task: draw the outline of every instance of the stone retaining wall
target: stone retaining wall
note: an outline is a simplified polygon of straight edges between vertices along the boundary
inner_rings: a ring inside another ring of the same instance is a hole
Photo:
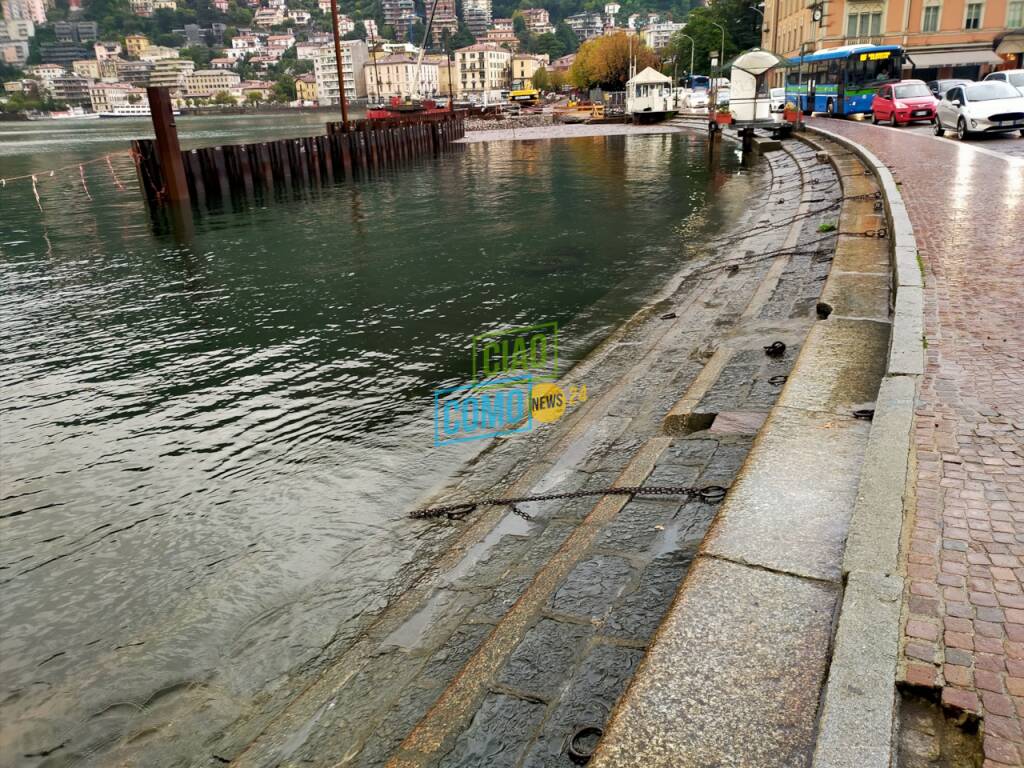
[[[467,119],[465,125],[466,131],[472,131],[546,127],[555,124],[554,114],[531,114],[518,116],[504,116],[499,119]]]

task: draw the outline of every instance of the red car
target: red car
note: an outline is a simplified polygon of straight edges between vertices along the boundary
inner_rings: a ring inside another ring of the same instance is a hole
[[[890,125],[905,124],[918,121],[933,122],[936,117],[937,101],[924,82],[919,80],[905,80],[898,83],[882,86],[874,97],[872,104],[872,123],[888,122]]]

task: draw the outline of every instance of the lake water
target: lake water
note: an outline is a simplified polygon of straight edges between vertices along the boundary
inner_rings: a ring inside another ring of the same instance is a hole
[[[475,447],[433,447],[431,391],[471,378],[470,337],[490,329],[558,321],[564,359],[577,359],[637,308],[681,265],[690,242],[742,204],[746,182],[732,154],[709,171],[702,139],[683,135],[640,135],[477,145],[387,176],[253,209],[200,215],[188,244],[153,229],[124,151],[130,138],[148,134],[146,122],[98,121],[86,123],[0,123],[0,178],[37,172],[38,204],[29,179],[0,186],[0,475],[0,721],[0,755],[19,765],[70,764],[131,729],[132,713],[196,682],[224,702],[246,702],[333,643],[340,648],[403,585],[403,571],[417,555],[419,529],[404,518],[409,508],[446,478]],[[326,115],[178,119],[184,146],[319,133]],[[74,165],[114,151],[109,164]]]

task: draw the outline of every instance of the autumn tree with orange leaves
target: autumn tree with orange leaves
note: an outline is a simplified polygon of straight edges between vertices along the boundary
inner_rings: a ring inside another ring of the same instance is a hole
[[[575,60],[569,71],[570,82],[578,88],[584,90],[596,87],[612,91],[623,91],[629,76],[629,59],[631,49],[636,61],[636,71],[639,72],[649,66],[658,69],[659,59],[653,50],[646,46],[639,36],[633,35],[630,43],[630,36],[624,31],[587,40],[579,49]]]

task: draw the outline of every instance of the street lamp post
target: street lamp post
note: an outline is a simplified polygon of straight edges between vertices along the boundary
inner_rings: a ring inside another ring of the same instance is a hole
[[[724,48],[725,42],[725,31],[724,27],[714,22],[709,22],[714,26],[721,30],[722,34],[721,43],[721,48],[719,52],[719,66],[720,70],[719,75],[721,76],[724,71],[724,66],[725,52]],[[713,90],[713,102],[709,108],[712,112],[717,107],[718,89],[717,80],[721,78],[716,78],[715,88]]]
[[[725,53],[724,49],[725,41],[725,31],[724,27],[714,22],[709,22],[714,26],[721,30],[722,34],[721,39],[721,48],[719,54],[720,58],[719,62],[719,66],[724,69],[724,63]]]
[[[690,67],[688,72],[689,76],[693,75],[695,45],[692,37],[683,33],[676,33],[678,36],[683,37],[689,40],[691,44],[691,56]]]

